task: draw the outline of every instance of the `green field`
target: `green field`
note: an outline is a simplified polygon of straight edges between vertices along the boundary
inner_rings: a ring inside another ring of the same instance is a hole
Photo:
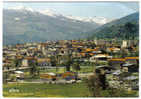
[[[91,97],[91,95],[88,89],[85,84],[85,83],[66,84],[54,84],[38,83],[14,83],[12,84],[4,84],[3,87],[3,96],[6,97]],[[138,91],[129,91],[131,92],[124,91],[120,92],[118,89],[116,92],[111,90],[105,90],[101,91],[101,97],[138,97]],[[18,92],[10,92],[8,91],[14,88],[18,90],[20,91]]]
[[[3,89],[3,96],[6,97],[87,97],[91,95],[89,95],[89,91],[88,89],[84,83],[70,84],[60,85],[62,84],[39,84],[35,83],[37,84],[29,83],[24,84],[18,83],[20,84],[4,84]],[[14,88],[15,88],[19,90],[21,92],[9,92],[10,88],[11,89]]]

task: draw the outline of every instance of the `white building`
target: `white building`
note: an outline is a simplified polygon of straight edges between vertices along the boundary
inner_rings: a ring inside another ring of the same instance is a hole
[[[122,41],[122,46],[120,47],[125,48],[127,47],[127,41],[125,40]]]
[[[27,59],[23,59],[22,62],[22,66],[28,66],[28,60]]]

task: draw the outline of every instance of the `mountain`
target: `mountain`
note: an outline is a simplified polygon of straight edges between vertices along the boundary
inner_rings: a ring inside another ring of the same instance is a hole
[[[40,42],[48,40],[62,40],[67,39],[65,40],[75,39],[84,38],[88,37],[88,34],[85,33],[88,31],[90,31],[99,27],[109,21],[104,18],[99,18],[100,22],[99,20],[98,22],[98,18],[84,18],[68,16],[63,15],[50,10],[34,10],[30,8],[22,7],[15,7],[17,8],[12,8],[4,9],[3,14],[3,39],[4,45],[7,44],[13,44],[29,42]]]
[[[50,9],[39,10],[35,10],[31,8],[22,6],[18,6],[14,7],[11,7],[6,9],[12,10],[23,11],[24,10],[32,12],[38,12],[42,14],[54,17],[58,16],[62,16],[66,18],[71,19],[74,21],[79,21],[88,22],[92,22],[100,24],[104,24],[109,22],[113,20],[114,19],[109,19],[102,17],[95,17],[97,16],[91,17],[81,17],[69,15],[65,15],[61,14],[54,10]]]
[[[90,22],[94,22],[98,24],[101,24],[102,25],[107,23],[113,20],[114,19],[109,19],[102,17],[83,17],[69,16],[64,16],[70,19],[73,19],[75,21],[79,20],[77,21]]]
[[[103,25],[96,29],[88,32],[89,35],[90,33],[90,37],[87,39],[92,39],[99,38],[104,39],[102,38],[107,39],[105,38],[110,39],[108,38],[128,39],[138,38],[139,34],[139,12],[134,13],[132,14],[119,19],[115,20]]]

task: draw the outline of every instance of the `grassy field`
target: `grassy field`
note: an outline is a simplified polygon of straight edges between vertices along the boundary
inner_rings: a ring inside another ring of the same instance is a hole
[[[41,83],[43,84],[35,83],[22,83],[24,84],[20,83],[16,83],[12,84],[4,84],[3,87],[3,96],[6,97],[89,97],[91,96],[89,91],[85,84],[85,83],[66,84],[65,85],[63,84],[51,84]],[[130,93],[126,91],[124,92],[117,91],[116,94],[112,94],[113,92],[109,90],[110,91],[104,90],[101,95],[103,96],[101,97],[138,97],[138,91],[130,91]],[[14,88],[18,90],[20,91],[18,92],[9,92],[9,91]]]
[[[3,96],[6,97],[87,97],[89,96],[89,92],[88,89],[84,83],[70,84],[63,85],[59,84],[60,85],[56,84],[40,84],[27,83],[25,84],[4,84],[3,89]],[[15,88],[19,90],[19,92],[9,92],[10,88],[11,89],[14,88]]]

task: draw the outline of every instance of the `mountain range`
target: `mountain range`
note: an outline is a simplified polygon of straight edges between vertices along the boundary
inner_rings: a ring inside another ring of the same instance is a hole
[[[105,18],[101,21],[99,21],[100,23],[95,22],[92,18],[85,20],[86,18],[75,17],[71,16],[65,16],[61,14],[59,14],[49,10],[36,11],[30,8],[20,7],[18,8],[4,9],[3,12],[3,32],[4,44],[12,44],[30,42],[40,42],[48,40],[62,40],[67,39],[65,40],[75,39],[84,38],[88,36],[86,33],[86,32],[97,28],[102,25],[102,21],[103,21],[104,21],[103,25],[106,21],[106,19]],[[95,18],[96,19],[98,20],[99,19]]]
[[[103,25],[102,26],[98,28],[88,32],[90,35],[89,39],[94,39],[96,38],[101,39],[99,38],[104,39],[104,38],[108,39],[106,38],[110,39],[114,38],[123,39],[131,39],[135,38],[140,39],[138,38],[139,36],[139,12],[137,12],[132,14],[131,14],[120,19],[115,20]]]
[[[17,8],[12,8],[4,9],[3,12],[3,41],[4,45],[11,44],[23,43],[28,42],[42,42],[48,40],[62,40],[81,39],[87,38],[94,39],[95,37],[99,37],[103,32],[106,35],[110,35],[110,33],[105,33],[105,31],[105,29],[112,27],[110,26],[114,26],[116,27],[117,25],[124,24],[129,21],[133,21],[136,23],[138,20],[138,14],[126,16],[126,17],[116,20],[104,18],[105,17],[89,17],[89,18],[73,16],[69,15],[64,15],[51,10],[34,10],[30,8],[22,7],[15,7]],[[136,22],[134,21],[135,19],[136,21]]]

